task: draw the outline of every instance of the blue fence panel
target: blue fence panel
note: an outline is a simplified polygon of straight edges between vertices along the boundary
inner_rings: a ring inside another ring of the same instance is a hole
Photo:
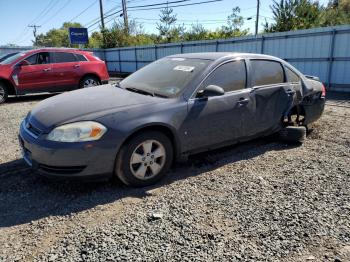
[[[227,39],[165,44],[154,46],[130,47],[125,48],[101,49],[85,49],[93,52],[97,56],[106,61],[109,71],[114,72],[131,73],[153,61],[169,55],[184,53],[225,51],[232,52],[262,53],[276,56],[285,59],[305,74],[315,75],[325,82],[330,89],[350,92],[350,25],[338,26],[267,34],[256,36],[249,36]],[[23,47],[19,48],[7,47],[0,48],[0,55],[2,54],[30,49],[32,47]]]

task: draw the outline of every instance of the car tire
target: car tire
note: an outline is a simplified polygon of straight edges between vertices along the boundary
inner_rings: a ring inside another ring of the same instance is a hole
[[[95,86],[101,85],[101,83],[99,79],[97,77],[93,76],[86,76],[80,81],[79,86],[81,88],[87,88]]]
[[[288,126],[279,131],[279,137],[283,142],[292,143],[301,143],[305,140],[306,136],[306,128],[303,126]]]
[[[4,103],[7,100],[8,96],[8,90],[5,84],[4,83],[0,83],[0,104]]]
[[[169,138],[161,132],[151,131],[150,132],[142,133],[135,136],[124,145],[122,147],[117,157],[116,163],[115,174],[124,184],[135,187],[141,187],[151,185],[162,179],[170,168],[173,160],[173,147]]]

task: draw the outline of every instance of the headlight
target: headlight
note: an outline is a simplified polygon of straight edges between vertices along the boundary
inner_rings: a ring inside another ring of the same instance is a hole
[[[47,137],[47,140],[62,142],[75,142],[92,141],[100,139],[107,130],[102,124],[95,122],[87,121],[72,123],[60,126],[51,131]]]

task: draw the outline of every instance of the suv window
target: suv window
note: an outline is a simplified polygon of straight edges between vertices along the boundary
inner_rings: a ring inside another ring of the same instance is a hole
[[[49,64],[50,62],[50,56],[48,52],[42,52],[33,55],[26,58],[25,59],[30,65],[41,64]]]
[[[76,62],[77,60],[77,59],[73,53],[61,52],[54,52],[54,59],[55,63],[61,63],[72,62]]]
[[[80,54],[75,54],[76,58],[77,56],[78,61],[87,61],[87,59],[85,58],[86,57]]]
[[[212,73],[209,76],[203,83],[203,87],[210,85],[215,85],[219,86],[223,88],[225,92],[228,92],[243,89],[246,87],[246,70],[245,63],[242,59],[238,61],[234,61],[226,63],[220,66]]]
[[[251,60],[250,62],[251,66],[252,84],[253,86],[266,85],[272,84],[283,83],[284,81],[284,74],[282,66],[279,62],[275,61],[265,60]]]
[[[32,65],[36,64],[37,60],[37,54],[33,54],[35,55],[30,56],[27,58],[25,58],[26,61],[31,65]]]
[[[40,52],[42,53],[38,53],[37,64],[49,64],[50,62],[50,56],[48,52]]]
[[[285,67],[286,76],[289,83],[290,82],[300,82],[301,80],[299,76],[293,71],[287,67]]]

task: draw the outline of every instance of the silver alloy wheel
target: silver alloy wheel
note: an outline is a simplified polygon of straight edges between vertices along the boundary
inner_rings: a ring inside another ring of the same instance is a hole
[[[131,156],[130,161],[130,169],[134,176],[142,180],[147,180],[152,178],[159,174],[163,168],[166,160],[166,152],[164,146],[159,142],[155,140],[146,140],[137,146]]]
[[[86,79],[84,82],[84,88],[96,86],[98,85],[97,81],[95,79],[89,78],[90,79]]]

